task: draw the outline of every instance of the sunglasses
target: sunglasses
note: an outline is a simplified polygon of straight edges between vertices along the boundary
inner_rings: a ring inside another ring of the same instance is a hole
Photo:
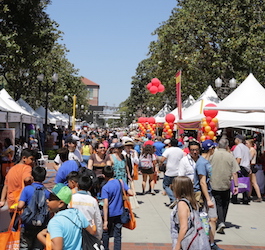
[[[99,149],[105,149],[105,147],[99,147]]]

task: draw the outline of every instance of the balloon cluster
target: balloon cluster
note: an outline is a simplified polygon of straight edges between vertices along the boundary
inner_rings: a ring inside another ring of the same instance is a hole
[[[163,92],[165,89],[164,85],[161,82],[158,78],[153,78],[150,83],[149,83],[146,85],[147,91],[148,89],[151,94],[155,94],[159,92]]]
[[[140,132],[139,136],[144,137],[147,132],[147,130],[151,131],[147,133],[150,133],[153,139],[155,136],[156,122],[154,117],[141,117],[139,118],[138,119],[138,124]]]
[[[33,124],[29,124],[27,127],[27,128],[29,131],[29,135],[35,135],[35,128]]]
[[[218,129],[218,120],[216,117],[218,113],[218,111],[216,110],[204,110],[204,114],[205,116],[202,120],[201,127],[203,135],[200,137],[201,141],[204,141],[210,139],[214,141],[218,138],[216,138],[216,133]],[[204,107],[216,107],[216,105],[214,104],[208,104]]]
[[[167,114],[165,118],[166,122],[164,123],[164,127],[163,131],[166,135],[164,136],[167,138],[171,138],[173,135],[173,130],[175,118],[176,117],[172,114]]]

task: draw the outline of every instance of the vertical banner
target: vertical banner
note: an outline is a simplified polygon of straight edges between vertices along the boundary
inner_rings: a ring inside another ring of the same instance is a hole
[[[182,107],[181,92],[181,71],[178,71],[176,75],[176,94],[177,102],[178,112],[179,120],[183,119],[182,118]]]

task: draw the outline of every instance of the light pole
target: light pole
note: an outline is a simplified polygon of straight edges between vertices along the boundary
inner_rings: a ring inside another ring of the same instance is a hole
[[[148,105],[146,109],[147,111],[147,116],[151,116],[149,115],[152,114],[155,112],[156,108],[154,107],[150,108]],[[151,114],[150,112],[151,110]]]
[[[47,132],[47,128],[48,112],[48,99],[49,99],[48,97],[49,93],[51,90],[51,88],[49,88],[48,79],[46,82],[45,93],[46,91],[45,102],[45,120],[44,129],[45,139],[46,139]],[[56,73],[55,72],[52,76],[52,82],[54,83],[58,82],[58,74]],[[37,76],[37,80],[40,82],[43,82],[44,78],[44,74],[41,74]]]
[[[237,85],[237,83],[236,79],[233,78],[228,81],[230,82],[223,82],[221,78],[218,77],[215,81],[215,86],[217,90],[217,94],[219,98],[223,100],[223,99],[231,93],[233,89],[235,89]]]
[[[72,121],[72,130],[76,129],[75,128],[75,124],[76,108],[76,95],[73,95],[72,98],[72,102],[73,100],[72,105],[73,112]],[[64,101],[67,102],[68,102],[69,96],[67,95],[64,96]],[[70,114],[69,116],[69,128],[70,126]]]

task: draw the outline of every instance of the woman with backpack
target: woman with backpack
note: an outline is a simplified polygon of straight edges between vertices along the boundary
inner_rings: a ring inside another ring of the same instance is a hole
[[[157,194],[154,191],[154,184],[155,186],[154,177],[154,173],[157,172],[158,172],[156,161],[156,157],[154,153],[154,147],[151,145],[145,145],[147,146],[143,147],[143,151],[139,159],[139,168],[141,171],[143,179],[142,184],[142,195],[144,195],[146,186],[147,177],[149,177],[149,189],[151,194],[153,195]]]
[[[201,223],[199,212],[197,211],[198,207],[197,202],[195,198],[193,189],[193,185],[189,177],[183,176],[179,176],[174,178],[172,185],[174,194],[178,201],[171,214],[171,227],[172,249],[175,250],[211,250],[210,245],[208,237]]]

